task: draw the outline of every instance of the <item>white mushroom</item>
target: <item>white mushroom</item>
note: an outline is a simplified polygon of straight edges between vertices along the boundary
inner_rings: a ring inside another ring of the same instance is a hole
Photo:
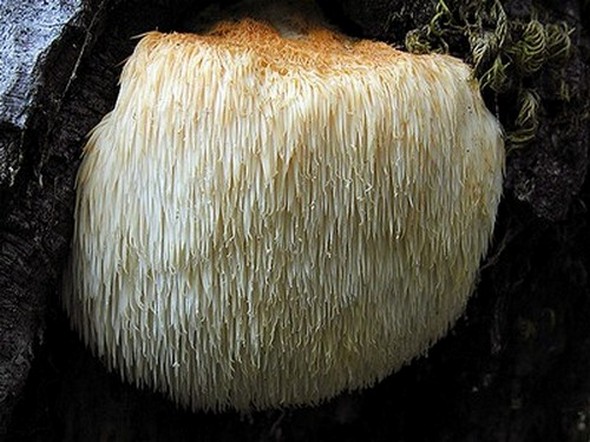
[[[76,226],[70,262],[65,278],[63,302],[75,328],[106,363],[128,380],[166,393],[177,402],[193,409],[249,409],[315,403],[344,391],[370,386],[423,353],[450,328],[463,311],[491,236],[502,187],[504,153],[500,126],[485,107],[469,68],[456,58],[438,55],[418,56],[400,52],[383,43],[354,40],[309,21],[298,21],[295,32],[280,31],[267,22],[246,19],[219,24],[206,35],[148,33],[124,67],[117,105],[91,133],[77,180]]]

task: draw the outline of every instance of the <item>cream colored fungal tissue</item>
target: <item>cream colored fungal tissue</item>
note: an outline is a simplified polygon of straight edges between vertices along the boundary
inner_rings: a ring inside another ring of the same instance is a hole
[[[469,67],[458,59],[441,55],[410,55],[379,42],[349,38],[323,23],[308,5],[302,13],[281,14],[273,6],[264,20],[264,6],[251,15],[220,22],[200,34],[148,32],[124,66],[116,107],[91,131],[78,175],[74,236],[61,299],[73,326],[98,357],[127,381],[164,393],[180,405],[194,410],[255,409],[319,403],[342,392],[371,386],[420,355],[445,334],[463,312],[491,237],[502,188],[504,153],[501,127],[485,106]]]

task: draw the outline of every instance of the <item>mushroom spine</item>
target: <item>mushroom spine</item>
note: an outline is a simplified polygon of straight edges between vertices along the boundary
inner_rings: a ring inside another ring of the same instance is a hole
[[[114,108],[90,134],[77,180],[76,223],[62,299],[73,325],[92,349],[127,380],[162,391],[179,403],[193,409],[249,409],[315,403],[344,391],[370,386],[420,355],[449,329],[464,309],[491,236],[501,194],[504,158],[501,126],[485,107],[469,68],[458,59],[441,55],[409,55],[380,42],[351,39],[312,20],[299,20],[293,33],[263,20],[244,18],[220,23],[205,34],[149,33],[142,38],[122,71],[120,92]]]

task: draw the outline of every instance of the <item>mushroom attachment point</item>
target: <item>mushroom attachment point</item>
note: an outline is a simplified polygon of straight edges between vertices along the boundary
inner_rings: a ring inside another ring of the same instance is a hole
[[[295,32],[259,19],[244,18],[220,23],[204,34],[150,33],[143,37],[123,69],[116,106],[90,134],[78,176],[74,239],[64,280],[63,303],[76,330],[105,363],[125,379],[167,394],[177,403],[195,410],[254,409],[316,403],[341,392],[370,386],[422,354],[451,327],[464,310],[491,236],[502,189],[504,154],[501,128],[484,104],[468,65],[444,55],[409,55],[380,42],[353,39],[313,22],[295,22]]]

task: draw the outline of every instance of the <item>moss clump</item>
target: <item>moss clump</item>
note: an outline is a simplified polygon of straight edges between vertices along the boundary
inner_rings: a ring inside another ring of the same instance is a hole
[[[474,1],[439,0],[435,13],[429,23],[406,34],[405,45],[408,50],[415,53],[444,52],[461,56],[471,63],[485,95],[493,97],[496,105],[503,97],[511,103],[508,110],[499,112],[506,131],[508,149],[520,147],[534,139],[539,125],[539,113],[546,100],[569,101],[569,86],[566,80],[565,70],[572,50],[571,34],[573,30],[566,22],[552,22],[548,14],[540,10],[534,11],[527,16],[510,15],[499,0]],[[513,104],[516,96],[516,108]]]

